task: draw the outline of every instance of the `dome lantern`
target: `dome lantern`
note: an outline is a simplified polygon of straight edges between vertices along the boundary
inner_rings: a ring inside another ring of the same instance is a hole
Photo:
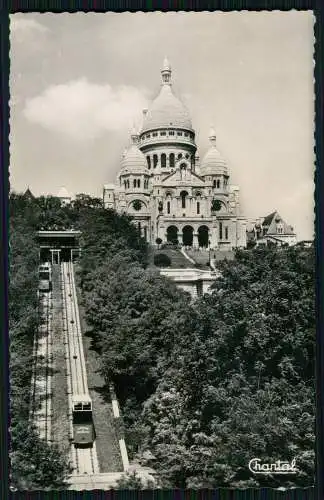
[[[166,56],[163,63],[163,69],[161,70],[162,80],[163,85],[172,85],[171,79],[171,75],[172,73],[170,64]]]
[[[132,144],[138,144],[139,142],[139,135],[134,125],[131,132],[131,140]]]
[[[209,138],[211,145],[216,147],[216,132],[213,126],[210,128],[209,137]]]

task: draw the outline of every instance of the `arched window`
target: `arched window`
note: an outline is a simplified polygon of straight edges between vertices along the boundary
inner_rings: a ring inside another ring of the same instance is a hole
[[[188,192],[186,191],[182,191],[180,194],[182,202],[182,208],[185,209],[186,207],[186,196],[188,196]]]
[[[170,168],[174,168],[175,166],[175,157],[174,153],[170,153],[169,158],[169,164]]]
[[[127,188],[127,184],[125,179],[124,184],[125,190]]]
[[[159,155],[155,154],[153,156],[153,166],[155,169],[158,163],[158,156]]]
[[[140,188],[140,179],[138,179],[137,183],[137,187]]]
[[[127,188],[130,188],[130,182],[131,181],[127,180]]]
[[[147,161],[148,169],[152,168],[151,167],[151,160],[150,156],[147,156]]]
[[[225,239],[228,240],[228,227],[225,227]]]
[[[133,181],[133,187],[136,188],[137,182],[135,178]]]
[[[167,204],[167,213],[170,214],[170,201],[168,201]]]
[[[179,153],[178,155],[178,159],[181,159],[183,155],[181,154],[183,153]]]
[[[161,155],[161,168],[166,168],[166,155],[167,154],[163,153]]]
[[[219,239],[222,240],[223,238],[223,226],[221,221],[219,224]]]
[[[200,202],[197,202],[197,214],[200,214]]]
[[[217,180],[217,188],[220,188],[220,180]]]
[[[214,180],[213,183],[213,188],[216,188],[216,180]]]

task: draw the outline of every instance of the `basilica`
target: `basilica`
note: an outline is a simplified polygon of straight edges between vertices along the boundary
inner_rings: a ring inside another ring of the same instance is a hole
[[[161,74],[162,82],[159,94],[148,109],[143,110],[143,123],[140,131],[133,130],[131,137],[131,144],[122,157],[116,185],[108,184],[104,186],[103,194],[104,206],[131,215],[143,237],[152,244],[166,242],[192,247],[206,247],[214,249],[225,250],[246,246],[246,219],[240,212],[239,188],[231,185],[228,166],[216,147],[216,133],[212,128],[209,133],[210,147],[200,162],[195,141],[195,132],[187,108],[172,91],[172,73],[170,63],[165,58]]]

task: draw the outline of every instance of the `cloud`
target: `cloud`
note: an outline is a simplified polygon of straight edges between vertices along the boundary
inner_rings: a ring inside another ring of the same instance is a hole
[[[48,28],[34,19],[29,18],[21,17],[10,16],[10,30],[12,34],[20,33],[27,34],[27,35],[34,32],[42,33],[49,32]]]
[[[143,108],[147,106],[147,90],[129,86],[121,86],[113,87],[108,84],[103,85],[92,83],[83,78],[63,84],[48,87],[42,94],[26,101],[24,115],[29,121],[40,125],[48,130],[62,134],[76,141],[90,140],[100,136],[107,131],[118,131],[132,128],[134,120],[138,123]]]

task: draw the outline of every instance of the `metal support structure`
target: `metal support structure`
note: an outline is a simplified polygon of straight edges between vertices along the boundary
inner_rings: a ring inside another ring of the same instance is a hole
[[[60,254],[61,250],[59,249],[50,249],[51,255],[51,261],[52,265],[55,264],[60,264],[61,259],[60,258]],[[55,256],[56,258],[53,257]]]

